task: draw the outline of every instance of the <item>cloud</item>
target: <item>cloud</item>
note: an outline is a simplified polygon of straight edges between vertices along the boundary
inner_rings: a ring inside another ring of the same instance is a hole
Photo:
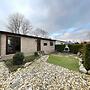
[[[49,32],[51,36],[56,38],[59,39],[67,39],[65,40],[73,39],[73,40],[77,39],[84,40],[88,39],[87,36],[87,34],[90,30],[90,0],[8,0],[1,0],[0,3],[0,21],[6,21],[8,16],[9,15],[13,13],[18,12],[24,14],[31,22],[34,27],[37,27],[42,28]],[[0,24],[0,29],[1,27],[1,22]]]
[[[76,27],[80,25],[85,23],[89,23],[90,19],[89,17],[90,15],[90,7],[89,3],[90,5],[90,0],[84,1],[86,0],[79,1],[81,0],[67,0],[69,1],[65,0],[46,0],[48,4],[49,7],[48,8],[49,12],[48,10],[49,14],[48,12],[48,18],[46,23],[50,26],[49,27],[52,25],[55,31],[55,27],[57,30],[57,28],[61,29],[65,29],[73,27]]]
[[[81,29],[81,30],[70,32],[68,32],[68,31],[64,33],[61,35],[57,35],[56,38],[62,40],[67,40],[70,41],[68,40],[75,41],[83,41],[84,40],[89,41],[90,39],[90,30],[86,29]]]

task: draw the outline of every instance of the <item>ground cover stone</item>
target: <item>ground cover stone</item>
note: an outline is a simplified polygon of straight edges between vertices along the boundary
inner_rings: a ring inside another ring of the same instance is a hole
[[[0,88],[1,86],[0,90],[3,90],[4,87],[4,90],[90,90],[90,75],[82,74],[79,72],[74,72],[76,71],[69,70],[60,66],[55,65],[51,64],[50,64],[47,62],[47,58],[50,56],[46,55],[44,56],[43,56],[39,59],[34,62],[26,67],[27,68],[21,68],[15,72],[11,73],[9,73],[8,69],[5,65],[5,64],[0,62]]]

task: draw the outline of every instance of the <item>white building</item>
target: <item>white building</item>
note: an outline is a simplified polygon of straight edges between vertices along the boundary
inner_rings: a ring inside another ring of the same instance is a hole
[[[26,55],[29,55],[34,53],[35,52],[40,51],[44,51],[45,54],[47,54],[55,51],[55,40],[51,39],[38,37],[25,35],[12,33],[8,32],[0,31],[0,56],[3,57],[8,57],[9,55],[9,57],[13,55],[14,53],[18,52],[22,52]]]

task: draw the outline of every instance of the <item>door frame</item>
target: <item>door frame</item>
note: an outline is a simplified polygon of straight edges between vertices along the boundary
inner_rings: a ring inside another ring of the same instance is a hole
[[[37,51],[41,51],[41,39],[37,39]]]

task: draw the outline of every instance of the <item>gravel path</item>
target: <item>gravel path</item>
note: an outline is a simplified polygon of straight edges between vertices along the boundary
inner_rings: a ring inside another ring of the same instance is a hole
[[[65,68],[51,64],[47,63],[46,61],[48,57],[48,55],[46,55],[42,57],[38,60],[37,60],[29,66],[23,69],[19,69],[15,72],[13,73],[7,74],[7,80],[5,80],[9,83],[8,84],[4,84],[8,86],[8,89],[5,87],[4,87],[5,89],[6,90],[90,90],[90,77],[89,75],[81,74],[78,72],[71,71]],[[0,90],[4,90],[4,89],[0,89]],[[9,70],[5,70],[7,71]],[[6,72],[8,73],[10,72]]]
[[[0,62],[0,90],[9,90],[10,86],[9,83],[9,76],[10,76],[8,68],[6,67],[4,62]]]

